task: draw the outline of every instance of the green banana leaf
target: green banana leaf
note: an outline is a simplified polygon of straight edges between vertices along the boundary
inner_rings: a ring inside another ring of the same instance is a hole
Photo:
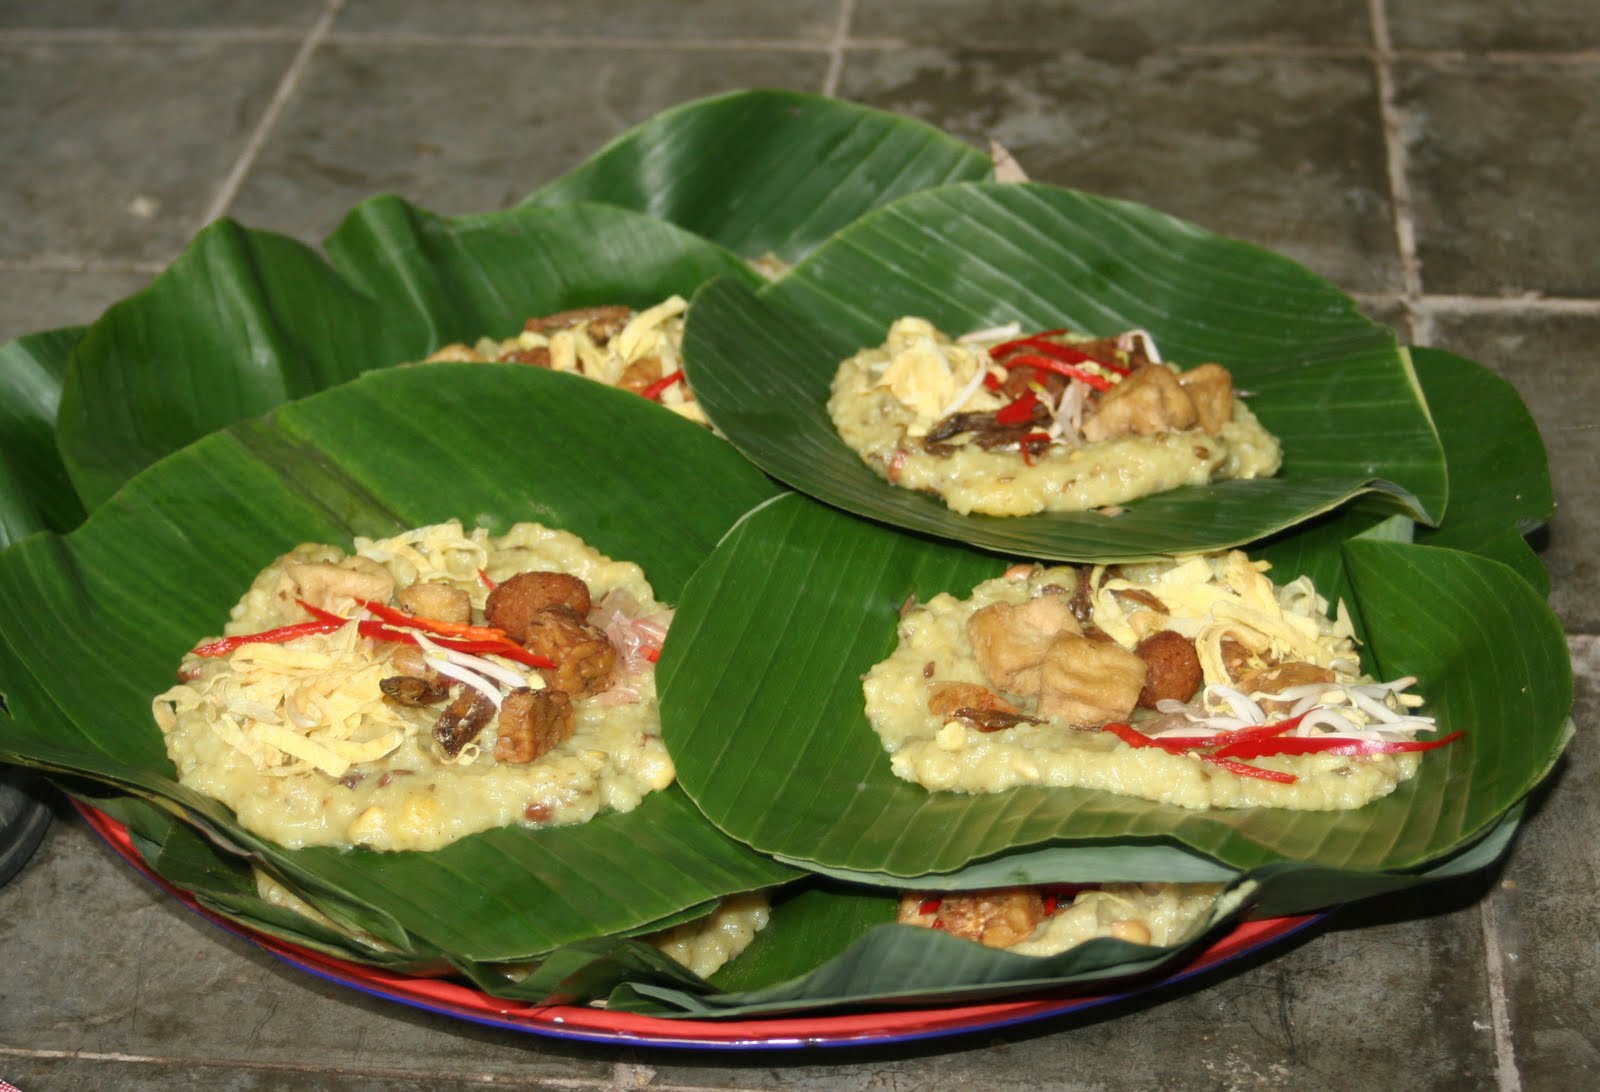
[[[515,977],[505,965],[456,960],[453,967],[413,955],[388,954],[259,898],[250,869],[160,810],[138,800],[79,793],[80,798],[129,825],[148,865],[166,881],[193,894],[204,908],[245,931],[295,943],[330,956],[412,975],[440,975],[452,969],[490,996],[538,1003],[607,996],[612,1007],[663,1016],[750,1017],[797,1009],[818,1010],[889,1000],[927,1005],[1038,989],[1125,989],[1146,983],[1154,955],[1163,967],[1177,967],[1204,937],[1160,953],[1147,948],[1100,945],[1048,966],[993,950],[966,950],[959,975],[929,978],[927,968],[943,967],[918,931],[888,929],[902,881],[886,894],[849,885],[795,883],[776,893],[770,922],[744,953],[703,982],[647,945],[603,937],[567,946]],[[1418,873],[1358,876],[1338,870],[1268,868],[1249,876],[1248,898],[1230,900],[1219,916],[1278,917],[1473,874],[1502,859],[1517,828],[1522,809],[1518,804],[1478,844]],[[1214,866],[1208,875],[1116,875],[1117,854],[1101,856],[1111,872],[1083,874],[1083,880],[1165,880],[1240,885],[1246,877]],[[1022,868],[980,876],[981,865],[953,886],[942,876],[927,889],[943,891],[1039,882]],[[910,944],[912,957],[897,960],[878,949]],[[1081,862],[1093,853],[1061,848],[1043,852],[1075,854]],[[873,968],[871,976],[849,971],[857,962]],[[1031,854],[1013,854],[1006,860],[1023,861]],[[974,975],[983,987],[974,994]]]
[[[759,279],[736,255],[673,226],[626,210],[597,206],[532,207],[447,219],[390,196],[379,196],[358,205],[325,243],[327,260],[296,240],[221,220],[202,231],[180,257],[148,287],[113,307],[86,331],[71,356],[60,400],[57,440],[75,489],[92,511],[138,470],[203,435],[375,369],[420,359],[445,342],[513,334],[528,317],[578,306],[618,302],[644,308],[675,293],[687,296],[713,275],[753,283]]]
[[[1140,207],[1045,186],[989,183],[949,186],[908,196],[851,224],[778,281],[755,293],[743,284],[712,282],[697,295],[684,340],[687,377],[711,419],[747,457],[790,486],[851,512],[905,528],[1011,553],[1064,559],[1127,560],[1257,540],[1368,493],[1421,522],[1439,523],[1447,497],[1446,461],[1406,351],[1332,286],[1288,260]],[[957,515],[936,498],[888,485],[838,438],[824,406],[838,361],[867,345],[879,345],[895,317],[919,314],[952,334],[1018,319],[1025,329],[1065,326],[1099,335],[1139,327],[1152,331],[1167,359],[1227,365],[1261,421],[1283,441],[1285,466],[1275,478],[1180,489],[1125,505],[1120,513],[1052,513],[1013,518]]]
[[[1516,832],[1522,809],[1518,804],[1482,841],[1447,861],[1416,874],[1381,876],[1279,866],[1230,880],[1230,890],[1213,915],[1211,927],[1188,943],[1161,949],[1099,941],[1056,957],[1032,958],[969,945],[964,948],[928,939],[927,931],[893,926],[895,894],[872,896],[843,888],[800,886],[776,905],[771,922],[746,952],[712,978],[716,993],[699,993],[656,981],[630,983],[614,991],[607,1001],[612,1008],[671,1016],[745,1018],[801,1009],[810,1010],[885,1002],[932,1004],[1001,997],[1039,989],[1112,992],[1154,984],[1153,975],[1178,972],[1203,943],[1240,916],[1278,917],[1471,875],[1489,868],[1504,857]]]
[[[81,522],[84,513],[55,446],[55,425],[68,354],[83,332],[79,326],[32,334],[0,346],[0,548],[39,530],[67,531]]]
[[[178,785],[150,713],[150,699],[168,686],[183,652],[220,625],[259,568],[299,541],[341,542],[450,518],[497,528],[524,518],[573,529],[601,551],[641,563],[664,601],[671,602],[725,528],[774,488],[711,433],[638,398],[580,378],[512,365],[440,365],[383,370],[207,437],[150,468],[70,535],[37,534],[0,553],[0,679],[10,718],[0,722],[0,759],[88,778],[158,801],[231,851],[251,856],[297,889],[370,909],[366,928],[386,942],[485,961],[527,958],[585,938],[639,927],[722,895],[780,883],[794,872],[733,843],[703,820],[680,790],[652,794],[633,812],[537,833],[507,827],[469,838],[435,853],[378,853],[320,848],[288,852],[241,829],[227,809]]]
[[[1534,589],[1503,564],[1450,550],[1370,539],[1343,544],[1343,560],[1374,670],[1385,679],[1414,673],[1443,731],[1465,729],[1467,738],[1425,756],[1420,774],[1388,797],[1350,813],[1312,813],[1249,809],[1198,812],[1085,790],[1026,788],[985,795],[937,794],[897,779],[863,712],[859,676],[893,649],[898,609],[908,595],[924,601],[941,590],[960,594],[1004,569],[1005,560],[964,546],[905,536],[791,494],[770,501],[738,523],[688,585],[674,624],[680,654],[661,674],[664,737],[678,764],[680,782],[714,824],[760,851],[791,861],[906,877],[953,871],[1016,849],[1112,840],[1178,843],[1242,872],[1285,861],[1367,873],[1417,868],[1462,848],[1484,834],[1549,771],[1565,744],[1573,681],[1562,627]]]
[[[131,846],[151,873],[178,891],[192,896],[199,906],[244,931],[291,943],[334,958],[365,963],[409,975],[439,975],[452,969],[441,953],[422,954],[416,951],[400,951],[360,935],[358,928],[317,919],[267,901],[258,891],[254,869],[249,860],[226,853],[166,809],[140,797],[107,793],[93,782],[73,782],[67,787],[76,801],[126,825]]]
[[[1513,385],[1479,364],[1439,349],[1413,348],[1412,360],[1445,446],[1451,486],[1449,518],[1438,526],[1418,528],[1416,540],[1423,544],[1452,547],[1493,556],[1513,566],[1546,595],[1549,591],[1549,574],[1522,536],[1546,523],[1556,509],[1545,448],[1532,417]]]
[[[751,987],[705,996],[659,983],[641,982],[618,988],[607,1001],[617,1009],[702,1017],[764,1015],[848,1004],[967,1003],[1045,989],[1102,989],[1124,980],[1151,982],[1176,967],[1216,937],[1222,924],[1234,920],[1254,889],[1248,881],[1221,895],[1207,922],[1184,943],[1163,947],[1099,937],[1054,956],[1032,957],[984,947],[939,931],[892,924],[895,895],[807,890],[794,900],[805,903],[789,922],[778,915],[742,959],[729,966],[716,981]],[[810,968],[796,976],[765,986],[761,980],[802,967]],[[845,948],[840,940],[857,938]]]
[[[587,161],[530,196],[526,202],[544,205],[594,201],[629,208],[679,225],[751,259],[773,256],[792,263],[865,212],[913,191],[952,182],[991,177],[991,164],[985,155],[937,129],[917,121],[824,96],[784,90],[755,89],[693,101],[665,111],[616,138]]]

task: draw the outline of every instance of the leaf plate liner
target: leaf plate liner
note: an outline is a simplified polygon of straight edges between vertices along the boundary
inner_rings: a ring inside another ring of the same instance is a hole
[[[384,370],[212,435],[152,466],[70,536],[35,535],[0,555],[0,669],[11,719],[0,722],[0,758],[94,779],[178,809],[209,836],[267,861],[278,874],[389,915],[391,938],[478,960],[522,958],[586,936],[622,931],[718,896],[783,880],[794,872],[733,843],[708,825],[677,789],[653,794],[634,812],[538,833],[503,827],[429,854],[310,849],[288,852],[240,829],[225,808],[178,785],[150,714],[150,699],[169,684],[183,651],[217,629],[260,567],[300,541],[347,543],[353,534],[378,536],[452,517],[497,528],[524,518],[573,529],[603,553],[640,562],[664,601],[671,602],[724,527],[774,490],[758,472],[710,433],[636,397],[578,378],[517,365],[438,365]]]
[[[685,333],[685,371],[708,415],[742,452],[780,480],[831,505],[904,528],[1009,553],[1069,560],[1128,560],[1257,540],[1369,493],[1423,523],[1440,521],[1448,494],[1444,456],[1406,351],[1334,287],[1286,259],[1137,206],[1036,184],[971,183],[918,192],[864,217],[833,237],[779,281],[757,292],[730,282],[712,282],[698,293]],[[940,500],[887,484],[838,438],[824,405],[838,362],[864,346],[879,345],[894,318],[918,314],[952,335],[1016,320],[1027,330],[1066,326],[1092,335],[1149,329],[1166,358],[1192,365],[1211,360],[1230,368],[1252,409],[1284,445],[1285,466],[1276,477],[1179,489],[1129,503],[1116,512],[1052,513],[1008,518],[957,515]]]
[[[791,862],[909,877],[955,870],[1020,848],[1083,843],[1173,842],[1242,872],[1285,861],[1360,871],[1403,870],[1425,865],[1475,841],[1547,774],[1566,742],[1572,693],[1571,667],[1560,625],[1536,591],[1508,567],[1484,557],[1403,543],[1361,540],[1344,545],[1342,559],[1372,661],[1381,678],[1414,674],[1442,731],[1465,729],[1466,739],[1425,756],[1419,775],[1388,796],[1354,812],[1319,813],[1261,809],[1194,811],[1086,790],[1024,787],[997,794],[932,793],[896,778],[863,710],[860,675],[893,649],[899,606],[911,594],[922,602],[943,589],[963,597],[978,581],[1000,574],[1006,561],[970,548],[896,533],[791,494],[775,499],[745,518],[718,547],[686,589],[676,621],[680,654],[661,675],[664,738],[679,765],[680,782],[708,817],[734,837]]]
[[[674,226],[625,210],[593,205],[521,208],[476,216],[442,217],[385,194],[357,205],[325,243],[327,259],[294,239],[223,220],[210,225],[149,287],[114,306],[86,330],[71,355],[61,395],[57,438],[73,486],[92,510],[140,469],[201,436],[376,369],[418,360],[447,342],[511,336],[531,316],[597,304],[653,305],[675,293],[686,296],[714,275],[753,285],[760,278],[736,255]]]

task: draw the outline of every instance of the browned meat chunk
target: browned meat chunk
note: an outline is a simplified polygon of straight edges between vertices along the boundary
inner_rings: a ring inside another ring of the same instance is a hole
[[[1126,719],[1135,707],[1145,681],[1146,665],[1139,657],[1112,642],[1098,642],[1081,634],[1061,633],[1051,641],[1042,665],[1039,709],[1040,715],[1063,719],[1072,726],[1088,728]]]
[[[933,685],[927,704],[930,712],[937,716],[948,718],[955,716],[958,710],[963,708],[1009,712],[1017,712],[1016,707],[989,688],[976,684],[956,682],[944,682]]]
[[[574,715],[571,699],[567,693],[554,689],[536,690],[520,688],[510,692],[503,701],[498,724],[498,736],[494,752],[495,761],[516,764],[532,762],[574,734]]]
[[[635,394],[641,394],[653,384],[661,379],[664,374],[661,361],[658,357],[651,356],[638,359],[629,364],[620,375],[616,385]]]
[[[968,621],[967,631],[978,665],[988,679],[1000,690],[1017,695],[1030,695],[1038,691],[1040,684],[1040,667],[1050,642],[1060,633],[1076,633],[1080,630],[1067,595],[1048,594],[1033,598],[1022,604],[994,603],[975,612]]]
[[[544,571],[531,571],[516,574],[502,581],[490,592],[485,605],[485,617],[489,624],[505,631],[514,640],[524,643],[530,624],[538,614],[552,607],[564,607],[581,618],[588,614],[591,606],[589,589],[582,579],[565,573]]]
[[[1195,407],[1199,427],[1207,433],[1216,434],[1233,416],[1233,387],[1230,373],[1219,365],[1208,362],[1183,373],[1177,378]]]
[[[411,675],[397,675],[380,679],[379,686],[381,691],[389,699],[405,706],[420,707],[433,705],[448,698],[449,687],[434,679]]]
[[[473,687],[464,687],[444,710],[434,728],[433,735],[447,755],[454,757],[480,733],[494,715],[495,707],[488,697]]]
[[[396,597],[398,605],[413,616],[449,623],[468,624],[471,620],[471,597],[465,590],[444,582],[421,582],[410,585],[399,592]]]
[[[1175,631],[1162,630],[1144,639],[1135,649],[1135,655],[1145,662],[1147,669],[1145,682],[1137,701],[1138,707],[1154,709],[1159,701],[1166,699],[1188,701],[1195,695],[1203,680],[1203,671],[1193,642]]]
[[[531,348],[514,348],[505,352],[498,358],[499,362],[524,364],[535,367],[548,368],[552,367],[552,354],[547,346],[536,346]]]
[[[981,731],[989,732],[1002,730],[1023,722],[1038,723],[1037,718],[1026,715],[991,689],[976,684],[956,682],[944,682],[933,685],[927,704],[930,712],[945,720],[959,719],[968,721]]]
[[[1083,437],[1091,442],[1133,435],[1152,436],[1193,428],[1198,420],[1195,406],[1173,372],[1165,366],[1151,365],[1137,369],[1102,395],[1082,424]]]
[[[589,336],[597,344],[603,344],[623,328],[629,315],[629,308],[621,305],[610,305],[573,309],[527,320],[524,330],[537,333],[549,333],[573,328],[586,323]]]
[[[530,652],[552,660],[557,666],[544,672],[551,686],[575,697],[593,696],[609,688],[616,678],[616,650],[603,631],[563,607],[553,607],[536,614],[526,629],[523,644]]]
[[[1272,666],[1244,671],[1237,687],[1246,694],[1263,693],[1274,695],[1298,686],[1332,684],[1336,677],[1332,670],[1305,661],[1287,661]],[[1293,705],[1293,701],[1275,701],[1261,697],[1257,702],[1265,712],[1271,713],[1283,711]]]
[[[1151,592],[1137,588],[1117,588],[1111,593],[1120,600],[1136,603],[1144,607],[1162,614],[1169,614],[1170,612],[1164,603]]]
[[[1037,890],[1029,888],[1011,888],[938,896],[910,893],[901,896],[896,921],[942,930],[996,948],[1008,947],[1028,938],[1048,915],[1045,899]]]
[[[998,391],[1009,400],[1020,397],[1032,388],[1042,388],[1041,400],[1048,399],[1053,402],[1059,400],[1062,392],[1069,381],[1067,377],[1055,372],[1045,371],[1025,366],[1021,366],[1010,370]]]

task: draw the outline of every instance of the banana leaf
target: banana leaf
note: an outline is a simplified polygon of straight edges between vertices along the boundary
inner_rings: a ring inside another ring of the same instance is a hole
[[[1450,517],[1437,527],[1419,527],[1415,539],[1422,544],[1452,547],[1496,557],[1517,569],[1545,595],[1549,592],[1549,574],[1522,537],[1546,523],[1556,509],[1545,448],[1532,417],[1513,385],[1481,365],[1440,349],[1412,348],[1414,365],[1445,447],[1450,476]]]
[[[75,801],[125,825],[130,846],[153,876],[192,897],[198,905],[248,935],[258,934],[297,945],[334,958],[360,962],[411,975],[439,975],[452,969],[441,953],[396,950],[349,925],[313,917],[266,900],[258,891],[254,867],[249,860],[225,853],[203,835],[161,806],[135,796],[108,794],[93,782],[75,782],[67,786]]]
[[[893,926],[895,893],[874,896],[840,887],[799,886],[775,908],[771,922],[746,952],[710,979],[717,992],[703,993],[678,988],[660,980],[634,982],[616,989],[607,1001],[612,1008],[670,1016],[739,1017],[887,1002],[930,1004],[1002,997],[1032,990],[1123,992],[1156,984],[1155,974],[1182,972],[1184,961],[1221,926],[1242,916],[1275,917],[1391,893],[1422,884],[1447,881],[1479,873],[1503,859],[1517,831],[1522,809],[1518,804],[1478,844],[1420,873],[1388,876],[1276,866],[1232,881],[1207,930],[1187,943],[1164,949],[1097,941],[1056,957],[1030,958],[995,950],[930,940],[926,930]]]
[[[897,526],[1005,552],[1062,559],[1126,560],[1255,541],[1368,493],[1420,522],[1439,523],[1448,497],[1445,458],[1406,350],[1332,286],[1291,261],[1133,205],[1035,184],[953,185],[908,196],[849,225],[778,281],[757,292],[730,282],[708,284],[697,296],[685,337],[688,379],[713,422],[747,457],[784,482],[831,505]],[[1026,330],[1063,326],[1098,335],[1144,327],[1155,336],[1166,358],[1192,364],[1212,360],[1229,367],[1259,418],[1283,443],[1285,465],[1275,478],[1184,488],[1126,504],[1119,513],[1052,513],[1012,518],[956,515],[938,499],[888,485],[838,438],[824,406],[838,361],[865,346],[881,344],[890,322],[912,313],[953,334],[1018,319]]]
[[[1197,953],[1247,903],[1255,886],[1247,881],[1222,894],[1208,919],[1184,942],[1169,946],[1142,945],[1109,938],[1096,938],[1054,956],[1032,957],[984,947],[937,930],[892,924],[895,895],[808,890],[796,898],[804,903],[788,921],[775,912],[772,923],[747,953],[718,976],[718,982],[751,987],[702,996],[658,982],[634,982],[613,992],[607,1004],[618,1009],[700,1017],[761,1015],[851,1005],[903,1005],[909,1003],[968,1003],[1046,989],[1104,989],[1118,983],[1147,985]],[[810,969],[770,985],[757,983],[801,966]],[[845,948],[840,939],[857,938]]]
[[[791,263],[869,210],[922,188],[991,176],[990,161],[977,150],[924,123],[824,96],[784,90],[754,89],[698,100],[665,111],[616,138],[580,166],[526,198],[528,203],[598,202],[629,208],[679,225],[751,259],[774,256]]]
[[[55,445],[55,425],[68,354],[83,332],[81,327],[69,327],[30,335],[0,346],[0,548],[39,530],[67,531],[81,522],[84,513]]]
[[[421,960],[416,955],[387,954],[258,897],[251,870],[159,809],[136,800],[80,793],[79,797],[128,824],[148,866],[168,882],[195,895],[201,905],[245,932],[281,939],[347,961],[375,965],[398,973],[437,976],[452,969],[490,996],[537,1003],[607,996],[611,1007],[662,1016],[742,1017],[893,1001],[924,1006],[1035,989],[1126,990],[1148,984],[1154,955],[1160,966],[1176,966],[1204,937],[1162,952],[1138,946],[1099,945],[1049,965],[987,949],[965,949],[957,975],[929,977],[928,968],[942,968],[920,931],[889,929],[901,883],[888,893],[849,885],[794,883],[775,895],[770,923],[744,952],[705,982],[668,960],[655,947],[618,938],[598,938],[566,946],[513,978],[506,965]],[[1422,872],[1398,875],[1358,875],[1332,870],[1267,868],[1249,877],[1248,898],[1230,900],[1216,918],[1283,916],[1460,877],[1486,869],[1504,857],[1523,810],[1519,804],[1478,844]],[[1087,875],[1083,879],[1161,879],[1241,885],[1244,876],[1217,870],[1183,877]],[[929,888],[942,891],[1037,882],[1023,871],[1007,875],[992,873],[982,882],[949,887],[944,876]],[[909,944],[911,958],[897,959],[880,951],[886,943],[892,951]],[[872,968],[869,975],[852,971],[857,964]],[[978,880],[980,869],[971,869],[966,879]],[[1104,860],[1115,870],[1115,855]]]
[[[687,295],[713,275],[753,283],[759,279],[737,256],[676,227],[626,210],[596,206],[533,207],[447,219],[390,196],[378,196],[357,206],[325,243],[327,260],[294,239],[221,220],[202,231],[179,258],[147,288],[113,307],[86,331],[71,356],[61,395],[57,438],[72,484],[91,510],[139,470],[207,433],[376,369],[419,359],[447,342],[513,334],[528,317],[578,306],[613,303],[645,307],[676,293]]]
[[[1373,669],[1384,679],[1414,674],[1443,731],[1464,729],[1467,738],[1425,756],[1419,774],[1388,797],[1353,812],[1315,813],[1262,809],[1194,811],[1091,791],[1032,787],[979,795],[932,793],[896,778],[863,712],[859,676],[893,649],[899,605],[946,590],[963,596],[975,583],[1000,574],[1006,561],[962,545],[907,536],[790,494],[768,502],[736,525],[686,588],[674,625],[680,654],[661,675],[664,737],[678,764],[680,782],[714,824],[760,851],[794,862],[907,877],[949,872],[1023,848],[1116,841],[1177,843],[1241,872],[1284,861],[1361,872],[1413,869],[1444,857],[1481,837],[1548,772],[1570,736],[1571,668],[1562,627],[1533,587],[1500,562],[1446,549],[1375,540],[1345,542],[1341,553]]]
[[[677,789],[651,795],[634,812],[539,832],[507,827],[471,837],[435,853],[379,853],[322,848],[287,851],[240,828],[228,809],[179,785],[150,716],[150,697],[167,687],[183,652],[220,625],[259,568],[299,541],[343,542],[453,517],[493,528],[524,518],[575,530],[602,552],[640,562],[665,602],[672,602],[724,529],[774,487],[720,439],[640,398],[576,377],[511,365],[441,365],[383,370],[204,438],[149,469],[71,535],[37,534],[0,553],[0,681],[11,717],[0,722],[0,759],[97,780],[171,808],[226,849],[250,856],[298,889],[371,909],[368,929],[387,942],[484,961],[526,958],[577,940],[632,929],[728,893],[768,886],[794,874],[717,833]]]

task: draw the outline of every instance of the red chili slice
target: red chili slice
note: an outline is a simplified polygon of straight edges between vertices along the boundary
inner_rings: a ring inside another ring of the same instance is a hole
[[[287,625],[251,634],[231,636],[204,643],[192,649],[192,654],[208,658],[226,655],[243,645],[255,643],[282,643],[307,635],[331,633],[342,627],[348,620],[336,617],[332,620],[324,619]]]
[[[1026,465],[1032,465],[1031,456],[1048,447],[1051,441],[1049,434],[1041,431],[1026,433],[1019,441],[1019,450]]]
[[[1039,401],[1037,392],[1029,390],[996,412],[995,419],[1000,425],[1012,425],[1021,424],[1031,420]]]
[[[1085,383],[1096,390],[1103,391],[1109,390],[1112,385],[1111,381],[1077,367],[1073,364],[1037,354],[1020,354],[1002,362],[1003,366],[1009,369],[1025,366],[1032,367],[1038,370],[1054,372]]]
[[[1392,741],[1388,740],[1359,740],[1344,738],[1309,737],[1269,738],[1241,741],[1219,749],[1213,753],[1220,758],[1251,758],[1277,754],[1296,755],[1321,753],[1345,756],[1362,756],[1426,751],[1447,745],[1465,734],[1458,731],[1446,736],[1431,740]]]
[[[646,387],[640,392],[643,397],[649,400],[658,401],[664,392],[675,383],[684,379],[684,371],[680,369],[657,380]]]

